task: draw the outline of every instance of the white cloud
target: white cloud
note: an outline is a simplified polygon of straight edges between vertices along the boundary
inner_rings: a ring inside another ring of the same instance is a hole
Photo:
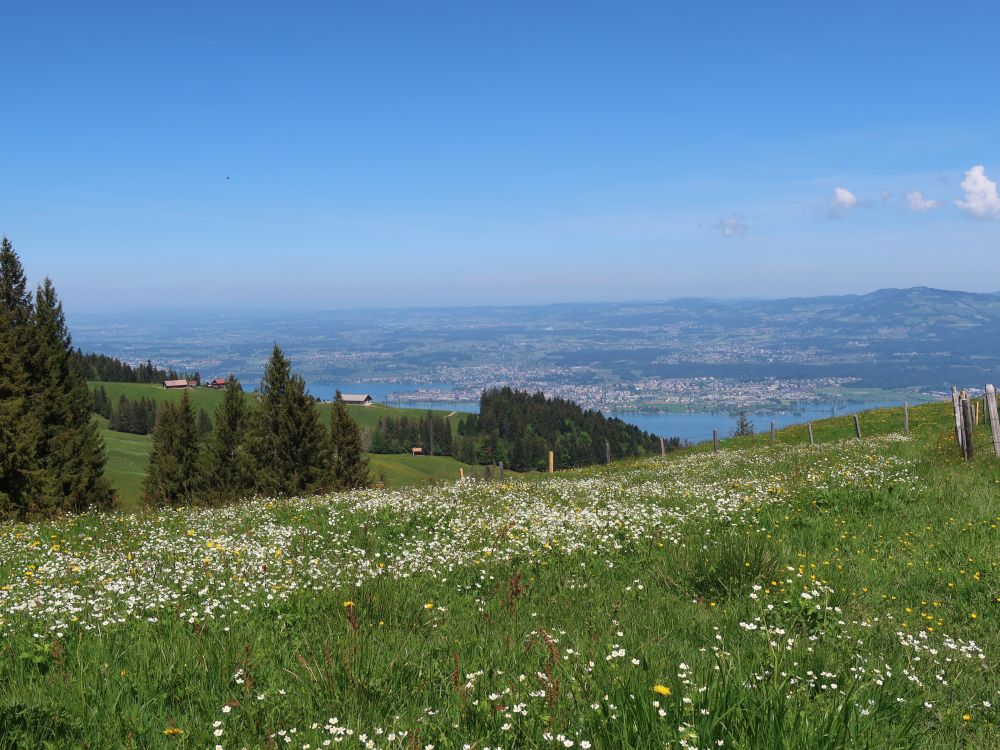
[[[744,237],[749,227],[742,215],[734,214],[734,215],[720,219],[721,220],[712,226],[719,230],[725,238],[740,238]]]
[[[976,165],[967,171],[961,185],[965,195],[965,199],[955,201],[956,205],[971,216],[982,219],[995,219],[1000,218],[1000,197],[997,190],[997,184],[986,177],[984,165]]]
[[[883,203],[887,203],[891,200],[893,195],[891,191],[886,189],[880,190],[880,196]]]
[[[905,194],[905,199],[907,206],[911,211],[918,212],[926,212],[937,208],[941,206],[940,201],[926,198],[921,191],[915,190],[911,190]]]
[[[845,215],[847,212],[858,204],[858,198],[849,190],[839,186],[834,188],[833,195],[830,201],[828,213],[831,218],[839,218]]]

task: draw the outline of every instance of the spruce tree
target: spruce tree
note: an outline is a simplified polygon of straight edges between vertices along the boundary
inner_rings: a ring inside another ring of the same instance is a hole
[[[143,498],[145,502],[157,506],[176,506],[190,504],[198,500],[201,488],[199,466],[199,435],[194,411],[186,391],[179,403],[167,403],[160,409],[156,426],[153,435],[153,445],[148,472],[143,487]]]
[[[33,449],[36,441],[31,432],[28,420],[29,390],[29,373],[27,367],[31,357],[32,340],[31,331],[32,304],[21,262],[10,241],[5,236],[0,243],[0,517],[16,518],[21,516],[35,461]]]
[[[112,415],[112,406],[111,401],[104,387],[98,385],[93,392],[93,411],[100,416],[110,420]]]
[[[369,469],[369,462],[362,452],[362,437],[360,428],[350,416],[338,390],[331,414],[331,442],[333,453],[332,475],[334,486],[340,489],[351,489],[368,487],[372,484]]]
[[[250,415],[244,392],[234,376],[230,374],[222,401],[216,409],[214,426],[206,445],[204,469],[205,485],[217,502],[240,499],[251,494],[254,486],[254,476],[253,463],[248,444]]]
[[[27,510],[29,516],[44,516],[56,511],[80,512],[90,507],[109,507],[113,500],[113,492],[103,473],[105,462],[104,446],[97,426],[91,417],[92,398],[75,358],[61,303],[50,280],[46,280],[37,290],[33,316],[34,350],[31,362],[31,403],[28,414],[34,425],[33,434],[37,441],[35,448],[38,484]]]
[[[213,426],[211,419],[204,409],[199,409],[198,414],[198,429],[200,434],[204,436],[212,432]]]
[[[260,385],[260,406],[255,415],[253,434],[253,448],[257,471],[257,487],[266,494],[287,495],[322,489],[328,476],[329,462],[328,437],[310,398],[306,393],[304,380],[300,376],[291,374],[291,364],[276,343]]]
[[[746,410],[740,410],[736,424],[732,432],[732,436],[754,436],[754,425],[748,418]]]

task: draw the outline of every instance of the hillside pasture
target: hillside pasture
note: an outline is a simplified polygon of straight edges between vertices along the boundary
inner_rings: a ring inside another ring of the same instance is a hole
[[[87,515],[54,522],[0,528],[0,747],[298,748],[665,748],[986,748],[998,746],[1000,562],[1000,463],[984,450],[971,464],[956,458],[946,404],[914,408],[913,433],[842,437],[842,424],[816,425],[824,441],[812,448],[791,434],[779,434],[778,446],[724,442],[718,455],[703,449],[525,480],[457,483],[280,500],[263,499],[226,508]],[[892,413],[862,417],[870,425],[892,426]]]
[[[420,456],[385,454],[368,454],[372,471],[377,475],[385,475],[387,488],[396,488],[433,482],[453,482],[459,479],[461,468],[466,478],[499,478],[495,468],[464,464],[449,456]],[[505,477],[521,476],[513,472],[506,471]]]
[[[120,507],[126,510],[135,510],[138,506],[152,442],[151,437],[107,430],[107,419],[97,418],[107,453],[106,474],[116,490]],[[393,488],[432,481],[457,479],[461,467],[469,477],[484,473],[483,469],[461,463],[449,457],[371,454],[372,466],[378,476],[384,476],[388,487]],[[179,402],[186,392],[195,409],[204,409],[211,417],[223,399],[223,391],[201,387],[189,389],[166,389],[159,385],[89,381],[90,389],[102,386],[115,406],[122,394],[132,401],[147,397],[159,403]],[[363,430],[374,430],[381,416],[419,418],[426,414],[426,410],[390,407],[374,404],[370,406],[348,406],[348,412]],[[329,425],[331,407],[330,403],[320,403],[315,406],[324,424]],[[457,414],[448,418],[454,434],[457,434],[457,424],[463,415]],[[438,410],[431,413],[445,417],[449,412]],[[248,393],[252,403],[254,397]]]
[[[186,391],[195,410],[204,409],[211,418],[222,399],[224,391],[203,387],[184,389],[166,389],[160,385],[110,382],[88,381],[88,385],[92,390],[100,385],[105,389],[113,405],[117,404],[119,397],[123,395],[132,400],[143,398],[151,399],[159,403],[180,401]],[[368,406],[351,405],[347,407],[352,417],[363,429],[372,430],[377,426],[379,418],[383,416],[416,418],[426,414],[427,410],[391,407],[375,403]],[[325,423],[329,424],[331,403],[317,403],[316,407]],[[448,418],[454,432],[464,414],[458,413]],[[430,410],[437,416],[446,416],[452,412],[441,410]],[[253,393],[247,393],[252,403],[254,397]]]
[[[148,466],[150,453],[152,449],[152,439],[148,436],[143,436],[113,431],[103,428],[100,432],[105,445],[107,460],[105,474],[116,491],[119,507],[125,510],[134,510],[138,507],[141,490]]]

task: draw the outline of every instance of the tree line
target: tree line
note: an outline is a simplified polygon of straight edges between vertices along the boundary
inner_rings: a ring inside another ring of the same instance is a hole
[[[546,398],[541,392],[533,393],[504,387],[485,390],[481,395],[479,413],[469,415],[459,423],[455,456],[464,463],[494,464],[499,462],[516,471],[546,470],[549,450],[554,451],[555,468],[567,468],[605,462],[608,451],[615,459],[659,453],[660,447],[659,438],[617,418],[608,418],[594,410],[585,410],[574,402],[560,398]],[[680,446],[680,438],[670,438],[664,442],[667,449],[674,450]]]
[[[419,447],[426,455],[453,455],[453,443],[451,426],[447,418],[429,412],[420,418],[400,417],[381,417],[375,428],[368,436],[369,452],[384,454],[410,453],[413,447]]]
[[[88,381],[119,382],[147,384],[161,383],[165,380],[178,379],[188,377],[193,379],[200,378],[197,372],[190,375],[181,375],[172,369],[168,371],[157,367],[149,360],[134,367],[120,359],[102,354],[92,353],[84,354],[79,348],[73,352],[73,358],[78,368]]]
[[[148,435],[153,433],[156,425],[159,409],[157,401],[152,398],[129,399],[124,393],[120,395],[117,404],[113,406],[111,400],[103,386],[99,385],[92,390],[93,412],[108,420],[108,430],[140,435]],[[212,431],[212,422],[205,409],[199,409],[196,416],[197,430],[203,435]]]
[[[50,279],[46,278],[31,295],[20,258],[6,236],[0,242],[0,517],[15,519],[35,519],[63,512],[78,512],[94,507],[111,507],[115,494],[103,474],[106,458],[98,429],[91,417],[92,399],[74,351],[61,303]]]
[[[161,405],[153,434],[153,446],[149,470],[143,485],[143,501],[150,504],[175,506],[201,502],[225,502],[256,495],[272,496],[301,494],[366,487],[372,484],[368,460],[363,454],[362,433],[338,395],[332,408],[329,428],[322,423],[301,376],[291,374],[291,363],[276,344],[260,384],[258,400],[253,407],[234,375],[228,379],[223,398],[215,413],[213,430],[206,435],[198,430],[198,420],[186,391],[180,401]]]

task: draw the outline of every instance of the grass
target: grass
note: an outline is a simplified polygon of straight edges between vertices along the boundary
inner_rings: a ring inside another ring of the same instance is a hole
[[[101,433],[105,443],[107,458],[105,473],[116,490],[119,508],[126,511],[135,511],[139,509],[142,486],[148,466],[149,456],[152,446],[152,438],[113,431],[102,428]],[[425,456],[368,454],[373,475],[378,479],[383,480],[387,488],[397,488],[443,481],[453,481],[458,478],[460,468],[468,478],[484,477],[489,469],[462,463],[448,456]],[[101,424],[107,421],[100,419]],[[508,471],[507,475],[515,475]]]
[[[190,389],[166,389],[159,385],[127,383],[88,381],[88,385],[93,389],[99,386],[103,387],[114,405],[122,394],[133,401],[145,397],[160,403],[171,401],[178,402],[186,391],[189,396],[194,409],[204,409],[211,417],[223,399],[223,391],[202,387]],[[402,417],[414,418],[426,414],[427,410],[391,407],[387,407],[380,404],[373,404],[369,406],[348,406],[349,413],[362,428],[370,430],[377,426],[379,418],[385,416],[397,418]],[[330,403],[318,403],[316,407],[325,423],[329,423],[331,407]],[[453,432],[457,431],[457,424],[465,415],[461,412],[449,417]],[[444,416],[452,413],[444,410],[431,410],[435,415]]]
[[[817,447],[808,447],[803,427],[782,430],[773,449],[764,435],[651,459],[501,483],[470,482],[253,503],[221,509],[87,515],[48,523],[0,526],[0,748],[316,748],[328,746],[394,748],[532,747],[572,748],[987,748],[1000,746],[996,710],[1000,689],[996,660],[1000,651],[1000,464],[987,450],[988,430],[976,433],[978,456],[970,464],[957,457],[947,405],[932,404],[911,409],[912,436],[901,436],[898,409],[862,414],[863,441],[855,440],[851,418],[816,422]]]
[[[126,510],[135,510],[138,506],[142,486],[148,466],[152,443],[151,437],[135,435],[104,429],[100,431],[105,444],[107,459],[105,474],[116,491],[120,507]]]
[[[455,481],[460,477],[460,468],[467,478],[484,478],[490,470],[490,476],[498,476],[489,467],[473,466],[462,463],[449,456],[419,456],[384,454],[369,454],[370,464],[373,472],[378,476],[384,476],[387,487],[394,488],[423,484],[430,482]],[[515,476],[514,472],[507,471],[504,476]]]
[[[117,492],[119,505],[126,510],[135,510],[138,506],[152,442],[151,437],[134,435],[108,430],[106,420],[98,418],[107,452],[106,474]],[[376,473],[385,477],[388,486],[393,488],[439,480],[456,478],[461,467],[469,477],[480,475],[484,471],[446,457],[415,457],[403,455],[372,455],[372,466]],[[223,391],[206,388],[184,390],[168,390],[156,385],[91,381],[87,384],[92,388],[103,386],[114,405],[122,394],[131,399],[150,398],[158,402],[178,402],[186,391],[195,409],[204,409],[211,417],[222,400]],[[384,416],[418,418],[425,414],[426,410],[389,407],[375,404],[369,406],[347,406],[352,417],[363,429],[372,430],[377,426],[379,418]],[[329,424],[331,406],[327,403],[316,405],[324,424]],[[448,418],[454,434],[457,434],[457,425],[464,414],[454,414]],[[451,412],[435,410],[436,415],[447,415]]]

